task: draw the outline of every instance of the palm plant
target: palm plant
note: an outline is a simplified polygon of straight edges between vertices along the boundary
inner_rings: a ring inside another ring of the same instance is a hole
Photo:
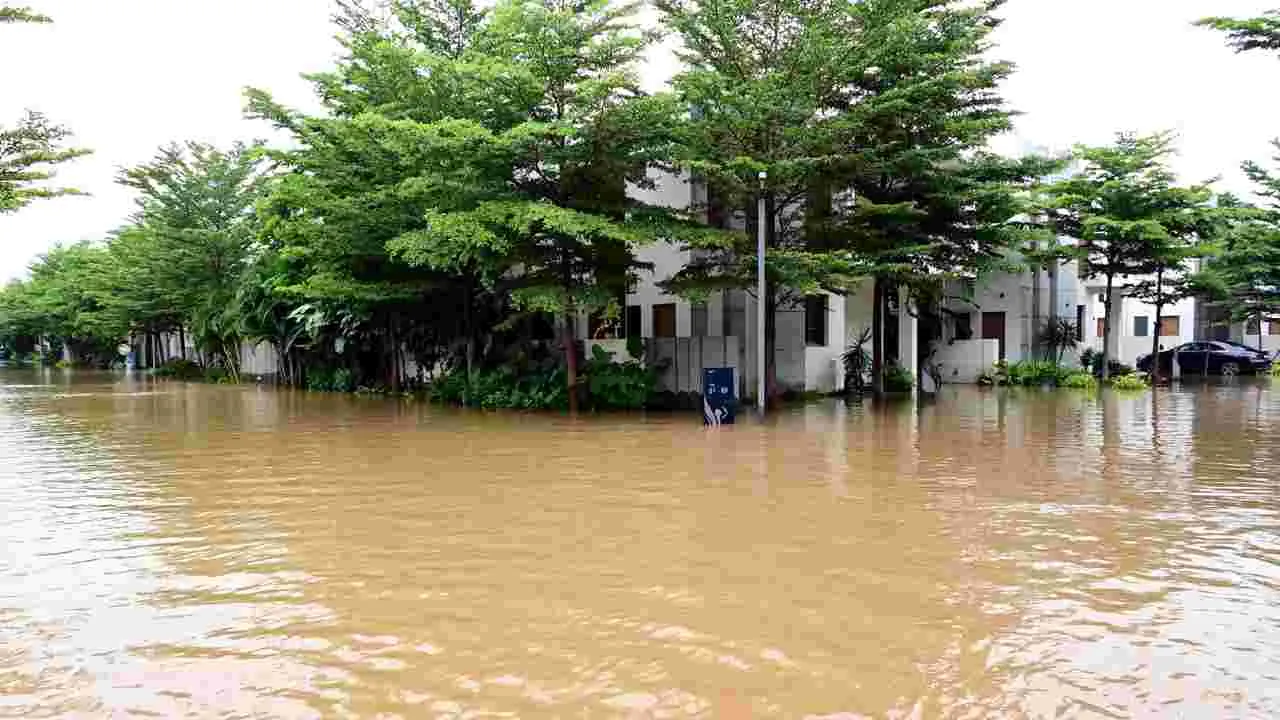
[[[845,391],[863,393],[866,388],[866,376],[871,364],[871,356],[869,348],[873,331],[869,328],[864,328],[855,341],[851,343],[841,355],[845,374]]]
[[[1075,348],[1079,343],[1078,329],[1075,323],[1065,318],[1059,318],[1048,324],[1041,332],[1040,339],[1042,343],[1048,350],[1055,363],[1061,364],[1062,358],[1067,350]]]

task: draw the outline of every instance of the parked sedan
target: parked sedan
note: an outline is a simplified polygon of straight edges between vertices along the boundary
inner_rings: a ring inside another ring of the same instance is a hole
[[[1176,352],[1182,374],[1202,374],[1232,376],[1244,374],[1264,373],[1270,370],[1272,360],[1266,353],[1244,345],[1225,341],[1197,341],[1159,352],[1160,372],[1166,376],[1172,374],[1172,361]],[[1138,358],[1137,368],[1144,372],[1151,372],[1151,354]]]

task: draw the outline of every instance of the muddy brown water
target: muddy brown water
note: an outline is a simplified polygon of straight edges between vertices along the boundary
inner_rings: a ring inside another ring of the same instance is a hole
[[[0,369],[0,717],[529,718],[799,717],[1227,717],[1280,715],[1280,387],[1245,381],[1130,396],[952,389],[930,405],[875,407],[826,402],[795,408],[763,422],[705,431],[691,415],[564,417],[455,411],[380,399],[148,381],[142,377]]]

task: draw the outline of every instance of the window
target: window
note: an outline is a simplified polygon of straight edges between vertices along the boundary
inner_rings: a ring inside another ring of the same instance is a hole
[[[1077,305],[1076,310],[1076,322],[1075,326],[1076,336],[1076,341],[1082,343],[1084,340],[1085,313],[1086,309],[1085,305]]]
[[[1246,320],[1246,324],[1245,335],[1260,335],[1259,326],[1259,321],[1257,317],[1251,317]]]
[[[1101,318],[1096,318],[1096,337],[1100,338],[1104,337],[1105,333],[1105,318],[1099,317]]]
[[[805,334],[806,344],[812,346],[825,346],[827,342],[828,304],[828,295],[810,296],[805,298]]]
[[[676,305],[671,303],[655,304],[652,309],[653,321],[653,338],[676,338]]]
[[[953,316],[955,331],[954,340],[969,340],[973,338],[972,315],[967,313]]]
[[[1149,337],[1149,328],[1150,318],[1147,316],[1134,316],[1133,321],[1133,336],[1138,337]]]
[[[1161,316],[1159,324],[1159,335],[1162,337],[1176,337],[1180,336],[1180,316]]]
[[[746,335],[746,298],[745,293],[725,290],[722,294],[722,335],[736,337],[743,340]]]
[[[629,338],[642,336],[642,307],[634,304],[626,307],[625,326],[625,335]]]
[[[695,305],[691,307],[691,335],[694,337],[706,337],[709,335],[708,330],[708,307],[704,304],[699,305]]]
[[[1280,317],[1273,317],[1268,319],[1268,334],[1274,336],[1280,336]]]

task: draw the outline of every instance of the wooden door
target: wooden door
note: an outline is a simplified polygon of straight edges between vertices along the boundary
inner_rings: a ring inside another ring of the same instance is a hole
[[[676,338],[676,304],[667,303],[665,304],[655,304],[652,309],[653,315],[653,338]]]
[[[1006,312],[984,312],[982,316],[982,339],[998,339],[999,352],[998,356],[1000,360],[1006,360]]]

